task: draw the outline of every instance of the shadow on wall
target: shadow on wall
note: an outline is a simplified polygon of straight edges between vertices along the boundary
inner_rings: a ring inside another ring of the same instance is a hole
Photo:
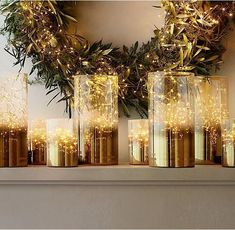
[[[235,64],[234,66],[235,60],[235,26],[233,26],[233,31],[230,32],[224,42],[226,49],[226,51],[224,55],[224,62],[221,66],[221,70],[216,73],[216,75],[218,75],[227,76],[229,79],[229,108],[230,116],[231,118],[235,118],[235,105],[234,101],[235,95]]]
[[[129,1],[83,1],[78,3],[74,9],[74,15],[77,15],[78,24],[74,27],[70,28],[71,32],[77,31],[91,42],[103,39],[104,42],[111,42],[114,46],[121,47],[124,45],[130,46],[138,40],[140,43],[148,41],[154,35],[153,32],[155,26],[159,28],[162,27],[164,20],[164,12],[162,9],[154,8],[153,5],[160,5],[160,1],[137,1],[133,2]]]

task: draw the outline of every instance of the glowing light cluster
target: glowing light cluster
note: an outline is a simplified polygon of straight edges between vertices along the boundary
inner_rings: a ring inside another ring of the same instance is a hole
[[[130,140],[144,141],[147,145],[148,141],[148,120],[142,119],[138,120],[129,120],[128,129],[128,136]]]
[[[235,142],[235,124],[233,120],[232,125],[230,122],[223,130],[223,135],[222,133],[223,141],[227,142],[226,141],[232,142],[231,143]]]
[[[27,77],[24,73],[23,75],[15,76],[2,77],[0,81],[0,94],[1,98],[0,105],[0,166],[7,167],[27,166],[27,155],[28,151],[27,144],[27,116],[28,112],[27,101]]]
[[[58,128],[52,133],[50,133],[49,131],[47,140],[50,144],[50,142],[54,142],[61,150],[67,154],[72,153],[75,151],[77,151],[77,139],[69,130]]]
[[[79,104],[81,113],[91,125],[101,130],[103,129],[116,127],[118,120],[117,99],[118,101],[118,85],[117,76],[101,75],[95,75],[91,77],[87,76],[80,77],[80,89]]]
[[[69,167],[78,165],[78,147],[77,136],[74,132],[73,125],[73,121],[68,119],[52,119],[47,121],[47,157],[48,157],[47,161],[47,165],[50,166],[67,166]]]
[[[195,121],[196,127],[201,127],[211,134],[211,140],[215,145],[217,138],[220,134],[221,130],[221,125],[224,120],[228,118],[228,104],[227,99],[228,91],[227,82],[226,78],[220,77],[212,77],[208,78],[202,77],[197,77],[195,80],[196,93],[195,100],[196,107],[195,114]]]
[[[128,132],[129,146],[129,150],[130,164],[148,164],[148,143],[149,135],[148,120],[146,119],[142,119],[138,120],[129,120],[128,123]]]
[[[32,149],[37,148],[46,144],[46,121],[44,120],[32,120],[29,126],[29,139],[31,143],[32,147]]]
[[[28,108],[27,99],[27,76],[28,75],[25,74],[14,77],[16,76],[10,76],[6,78],[4,76],[0,81],[0,94],[1,98],[0,105],[0,126],[3,128],[11,130],[20,129],[27,129]]]
[[[166,129],[170,129],[174,132],[180,131],[181,129],[188,130],[192,129],[194,126],[194,114],[192,90],[193,84],[193,79],[189,77],[192,75],[186,73],[179,74],[174,75],[174,73],[164,74],[164,72],[157,72],[149,75],[148,88],[149,86],[149,105],[150,123],[156,123],[161,124],[163,130]]]

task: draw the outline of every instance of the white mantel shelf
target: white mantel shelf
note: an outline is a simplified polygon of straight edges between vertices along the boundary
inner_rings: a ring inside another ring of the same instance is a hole
[[[51,168],[44,166],[31,166],[23,168],[0,168],[0,185],[13,184],[28,184],[63,185],[139,185],[148,186],[159,185],[168,186],[166,185],[183,186],[213,185],[224,186],[235,186],[235,168],[224,168],[218,165],[204,166],[197,166],[194,168],[154,168],[146,166],[139,166],[120,165],[116,166],[81,166],[73,168]]]

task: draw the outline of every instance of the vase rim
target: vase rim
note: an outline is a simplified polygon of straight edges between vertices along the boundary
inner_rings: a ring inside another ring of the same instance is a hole
[[[65,120],[69,121],[73,121],[73,119],[69,118],[48,118],[50,119],[45,119],[46,122],[51,121],[67,121]]]
[[[142,118],[144,119],[138,118],[136,119],[128,119],[128,122],[135,122],[144,121],[148,121],[148,118]]]
[[[213,75],[207,76],[199,75],[194,76],[197,78],[200,78],[205,79],[206,78],[211,79],[209,78],[216,79],[228,79],[228,77],[227,76],[219,75]]]
[[[181,77],[193,77],[195,76],[194,73],[190,72],[176,71],[155,71],[153,72],[149,72],[148,75],[154,75],[159,74],[163,76],[161,77],[165,77],[169,75]]]
[[[75,77],[73,78],[82,77],[86,77],[101,76],[116,77],[118,77],[118,75],[116,74],[77,74],[73,76]]]

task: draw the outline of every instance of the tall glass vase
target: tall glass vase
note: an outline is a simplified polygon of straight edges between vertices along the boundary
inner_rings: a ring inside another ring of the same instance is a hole
[[[47,120],[47,166],[56,167],[71,167],[78,166],[78,159],[77,136],[75,132],[74,131],[73,120],[71,119],[51,119]]]
[[[0,141],[0,167],[18,167],[27,166],[28,162],[27,130],[28,105],[27,100],[27,74],[21,74],[18,76],[1,77],[0,82]]]
[[[194,140],[194,106],[193,83],[193,74],[181,72],[157,72],[153,73],[149,73],[148,80],[149,106],[149,166],[166,167],[193,167],[195,163]]]
[[[98,165],[111,165],[118,164],[118,76],[102,75],[81,75],[76,77],[75,78],[75,121],[78,128],[79,152],[79,163]]]
[[[222,134],[221,125],[223,120],[227,119],[228,115],[228,90],[227,79],[223,77],[218,77],[214,76],[208,77],[203,77],[199,76],[195,78],[195,122],[196,127],[195,130],[195,144],[196,164],[210,164],[221,163],[222,149]]]

